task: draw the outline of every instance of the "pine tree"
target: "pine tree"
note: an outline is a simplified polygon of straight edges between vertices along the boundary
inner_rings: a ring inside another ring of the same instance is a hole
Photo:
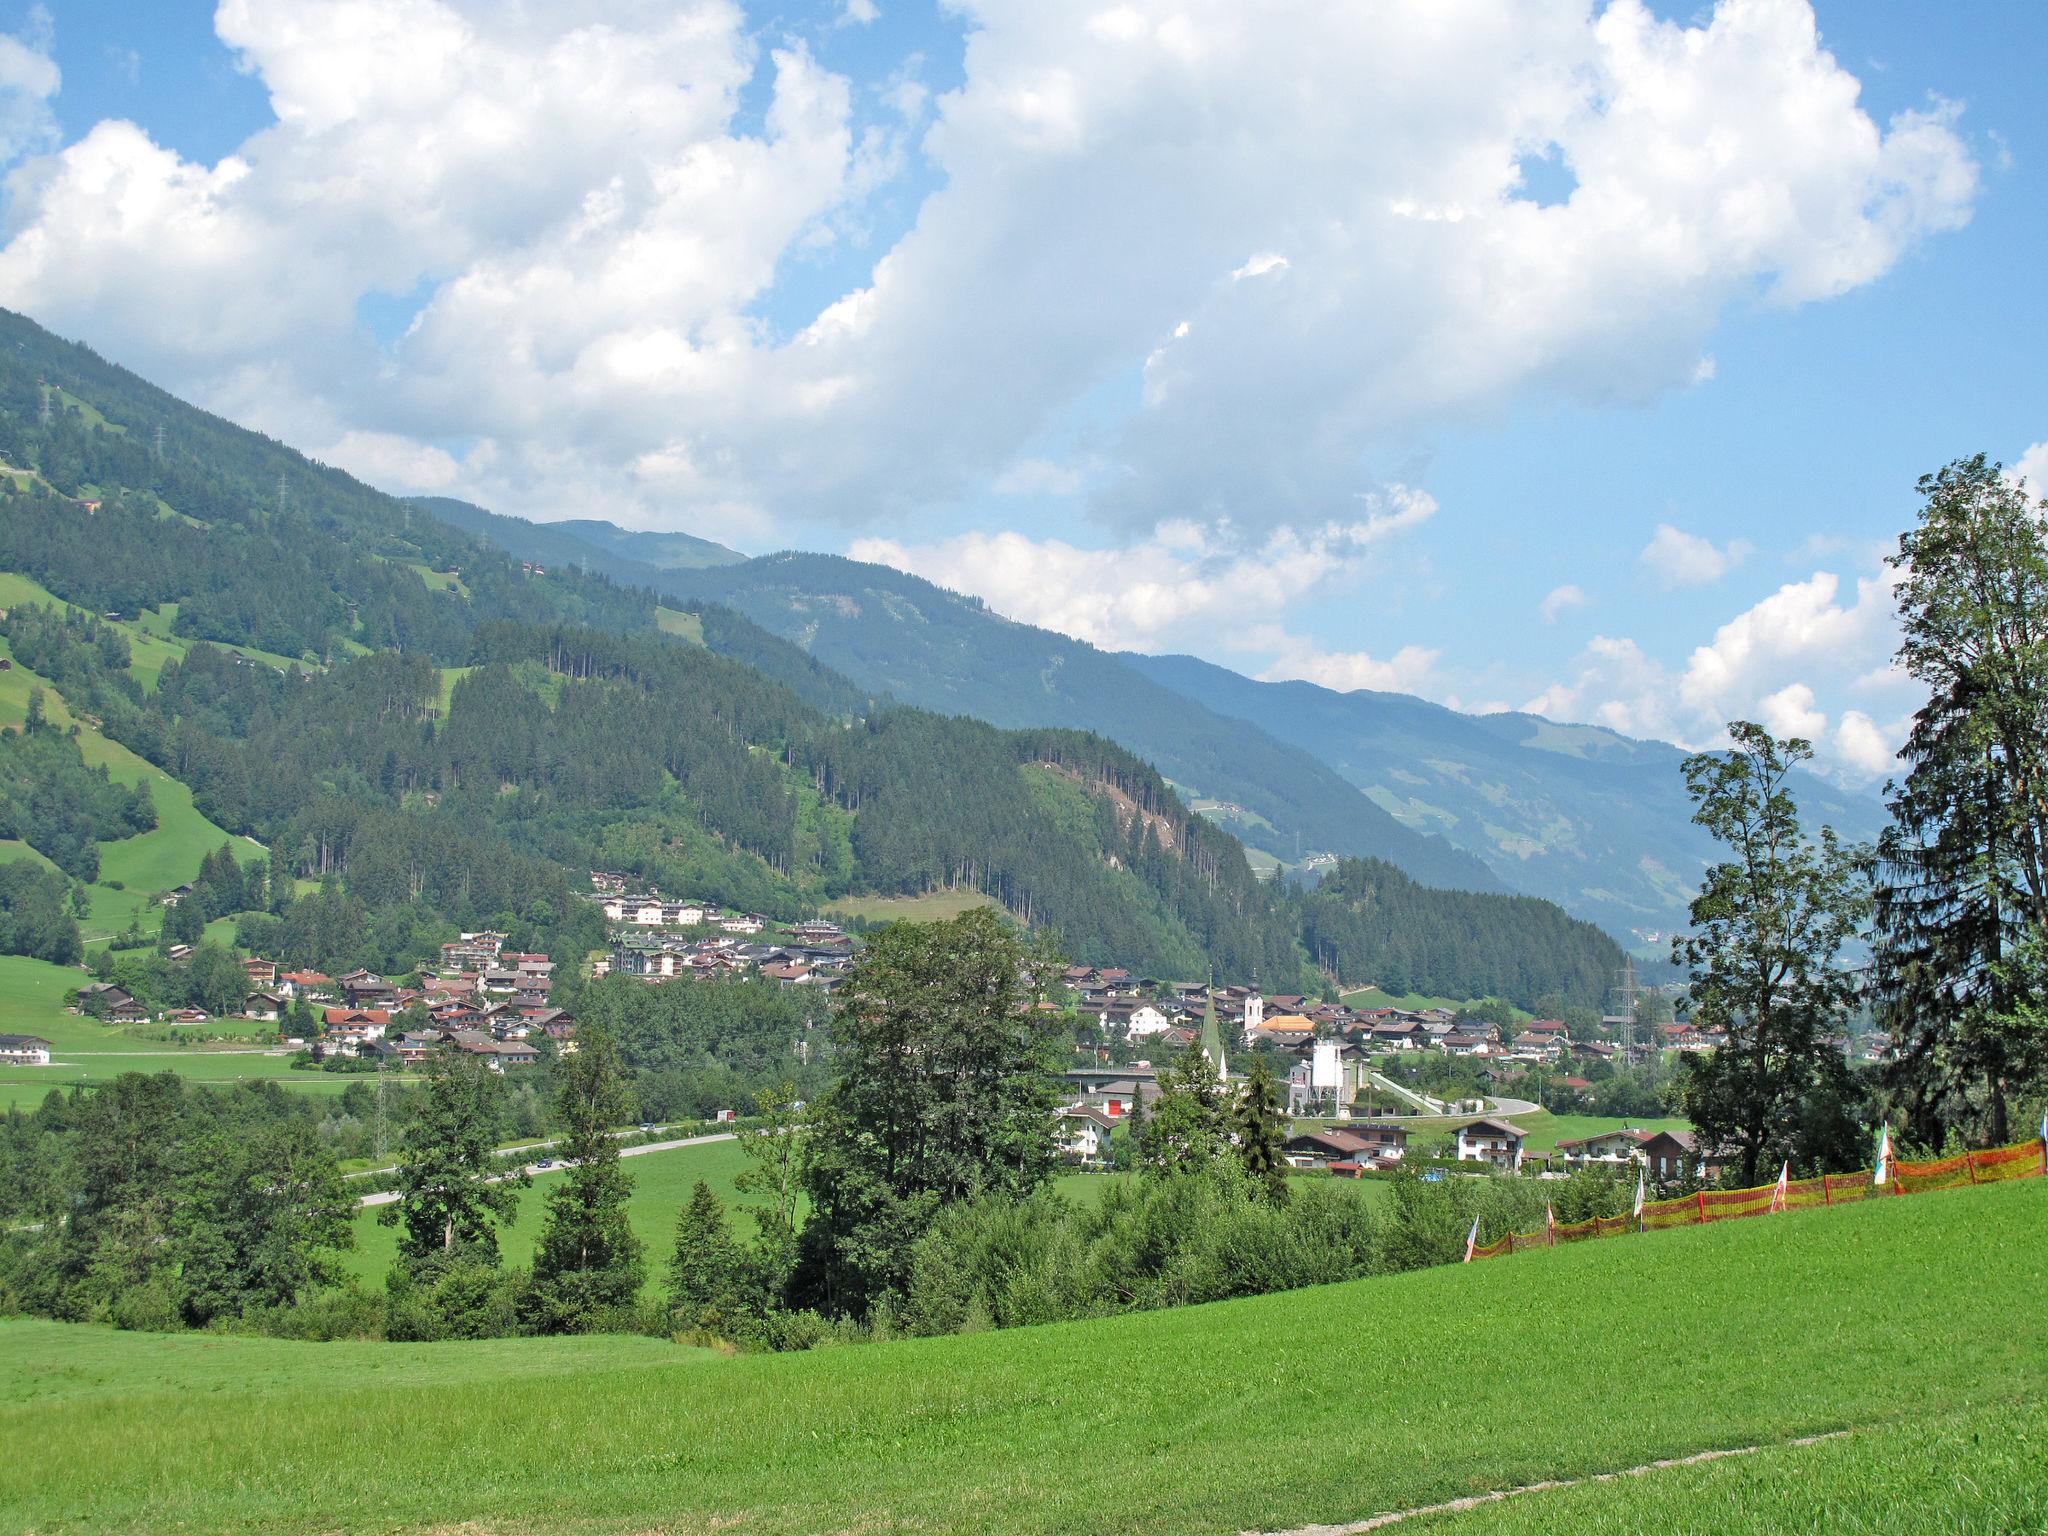
[[[547,1217],[535,1255],[531,1282],[521,1304],[522,1319],[538,1331],[552,1333],[594,1331],[616,1321],[621,1310],[632,1305],[644,1274],[643,1246],[631,1228],[627,1210],[633,1183],[623,1167],[614,1128],[627,1119],[628,1095],[617,1043],[609,1031],[590,1026],[580,1030],[575,1050],[558,1060],[557,1114],[565,1126],[564,1147],[571,1164],[547,1195]]]
[[[1251,1176],[1260,1183],[1268,1198],[1276,1202],[1286,1199],[1286,1167],[1282,1152],[1285,1123],[1277,1085],[1263,1058],[1255,1058],[1234,1103],[1230,1106],[1228,1121],[1240,1162]]]
[[[1216,1066],[1198,1041],[1190,1043],[1159,1076],[1159,1096],[1141,1130],[1140,1163],[1146,1171],[1159,1174],[1207,1171],[1224,1154],[1230,1129]]]
[[[677,1327],[717,1332],[729,1330],[742,1309],[745,1292],[743,1258],[719,1198],[704,1181],[696,1181],[689,1201],[679,1214],[673,1251],[668,1269],[670,1314]]]
[[[1892,1083],[1904,1092],[1912,1136],[1934,1143],[1958,1127],[1996,1145],[2011,1138],[2010,1101],[2016,1089],[2048,1072],[2048,1038],[2035,1003],[2048,983],[2048,598],[2048,538],[2041,505],[1980,454],[1923,479],[1920,523],[1899,540],[1900,664],[1929,691],[1902,754],[1910,768],[1904,783],[1891,790],[1892,823],[1883,836],[1874,949],[1880,1013],[1899,1045]]]

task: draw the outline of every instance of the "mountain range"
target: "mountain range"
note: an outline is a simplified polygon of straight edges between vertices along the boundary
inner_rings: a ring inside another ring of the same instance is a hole
[[[524,559],[570,560],[682,600],[709,600],[738,611],[863,687],[924,708],[971,715],[1005,727],[1072,725],[1105,735],[1157,765],[1200,809],[1254,848],[1313,877],[1322,855],[1382,857],[1427,884],[1544,896],[1654,956],[1681,926],[1713,847],[1692,816],[1680,769],[1683,748],[1518,712],[1470,716],[1413,696],[1369,691],[1339,692],[1301,681],[1260,682],[1192,657],[1115,653],[993,613],[981,602],[897,570],[824,554],[785,552],[749,559],[715,545],[693,564],[659,567],[626,554],[633,537],[607,523],[537,524],[464,507],[451,518]],[[1855,841],[1874,837],[1884,817],[1877,799],[1802,772],[1794,785],[1805,813]]]

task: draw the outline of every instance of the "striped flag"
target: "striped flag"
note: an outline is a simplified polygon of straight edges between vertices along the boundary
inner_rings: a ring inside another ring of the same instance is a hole
[[[1775,1185],[1770,1209],[1773,1214],[1787,1210],[1789,1195],[1789,1159],[1783,1165]]]
[[[1633,1202],[1632,1215],[1640,1231],[1642,1225],[1646,1192],[1645,1175],[1644,1171],[1639,1169],[1638,1187]]]
[[[1873,1183],[1881,1188],[1888,1183],[1891,1175],[1892,1148],[1888,1125],[1882,1130],[1876,1156],[1876,1160]]]
[[[2048,1110],[2044,1110],[2040,1129],[2040,1133],[2043,1146],[2043,1174],[2048,1176]]]
[[[1472,1261],[1476,1244],[1476,1237],[1479,1223],[1479,1219],[1475,1216],[1470,1229],[1465,1249],[1463,1262],[1468,1263]]]

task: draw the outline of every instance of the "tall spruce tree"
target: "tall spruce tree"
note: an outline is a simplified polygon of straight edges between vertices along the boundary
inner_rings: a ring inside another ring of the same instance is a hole
[[[1734,749],[1693,755],[1683,764],[1697,822],[1727,848],[1731,857],[1710,867],[1690,911],[1691,931],[1673,941],[1673,961],[1689,969],[1691,1021],[1727,1032],[1718,1050],[1689,1058],[1673,1089],[1706,1154],[1730,1158],[1744,1186],[1786,1158],[1806,1167],[1840,1165],[1857,1154],[1861,1139],[1845,1057],[1834,1040],[1856,1000],[1856,977],[1840,962],[1841,949],[1858,931],[1869,912],[1867,852],[1841,845],[1830,828],[1813,837],[1804,832],[1787,779],[1811,754],[1810,744],[1796,737],[1779,743],[1760,725],[1737,720],[1728,726]]]
[[[565,1129],[563,1145],[571,1164],[547,1195],[547,1216],[534,1259],[532,1277],[521,1304],[522,1320],[538,1331],[552,1333],[595,1331],[617,1322],[620,1312],[632,1304],[644,1275],[644,1247],[631,1228],[627,1210],[633,1182],[623,1167],[615,1128],[627,1119],[630,1101],[617,1043],[608,1030],[593,1027],[580,1030],[575,1050],[558,1059],[556,1109]]]
[[[1285,1125],[1278,1085],[1263,1059],[1255,1058],[1233,1103],[1229,1106],[1227,1121],[1239,1160],[1270,1200],[1277,1202],[1287,1198],[1286,1167],[1282,1151]]]
[[[2036,1003],[2048,978],[2048,562],[2043,504],[1980,455],[1952,463],[1919,483],[1924,505],[1893,558],[1903,635],[1898,661],[1929,693],[1903,749],[1908,775],[1891,789],[1891,824],[1881,838],[1875,933],[1875,973],[1881,1018],[1894,1034],[1898,1051],[1889,1075],[1906,1108],[1908,1134],[1935,1143],[1953,1129],[1996,1145],[2010,1139],[2012,1098],[2048,1070],[2048,1033]]]
[[[502,1080],[478,1057],[446,1046],[428,1060],[426,1093],[403,1138],[398,1200],[380,1211],[379,1222],[403,1227],[399,1242],[400,1261],[413,1264],[437,1258],[464,1259],[493,1266],[498,1262],[497,1225],[515,1220],[518,1206],[517,1186],[531,1182],[527,1175],[502,1176],[493,1161],[502,1123]]]
[[[672,1322],[679,1328],[729,1333],[745,1311],[748,1290],[745,1259],[718,1196],[700,1179],[678,1217],[674,1246],[668,1269],[668,1298]]]

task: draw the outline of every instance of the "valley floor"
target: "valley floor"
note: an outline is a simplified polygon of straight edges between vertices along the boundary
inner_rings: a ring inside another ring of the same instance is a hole
[[[1227,1304],[1027,1330],[823,1350],[806,1356],[728,1357],[640,1339],[317,1345],[191,1335],[159,1337],[23,1321],[0,1326],[0,1431],[17,1451],[0,1470],[0,1529],[42,1531],[461,1531],[468,1533],[765,1532],[1225,1533],[1350,1523],[1494,1490],[1615,1471],[1713,1448],[1784,1447],[1401,1522],[1402,1531],[2041,1531],[2048,1516],[2048,1440],[2039,1391],[2048,1350],[2048,1181],[2032,1181],[1630,1238]],[[1846,1430],[1851,1435],[1795,1448],[1789,1441]]]

